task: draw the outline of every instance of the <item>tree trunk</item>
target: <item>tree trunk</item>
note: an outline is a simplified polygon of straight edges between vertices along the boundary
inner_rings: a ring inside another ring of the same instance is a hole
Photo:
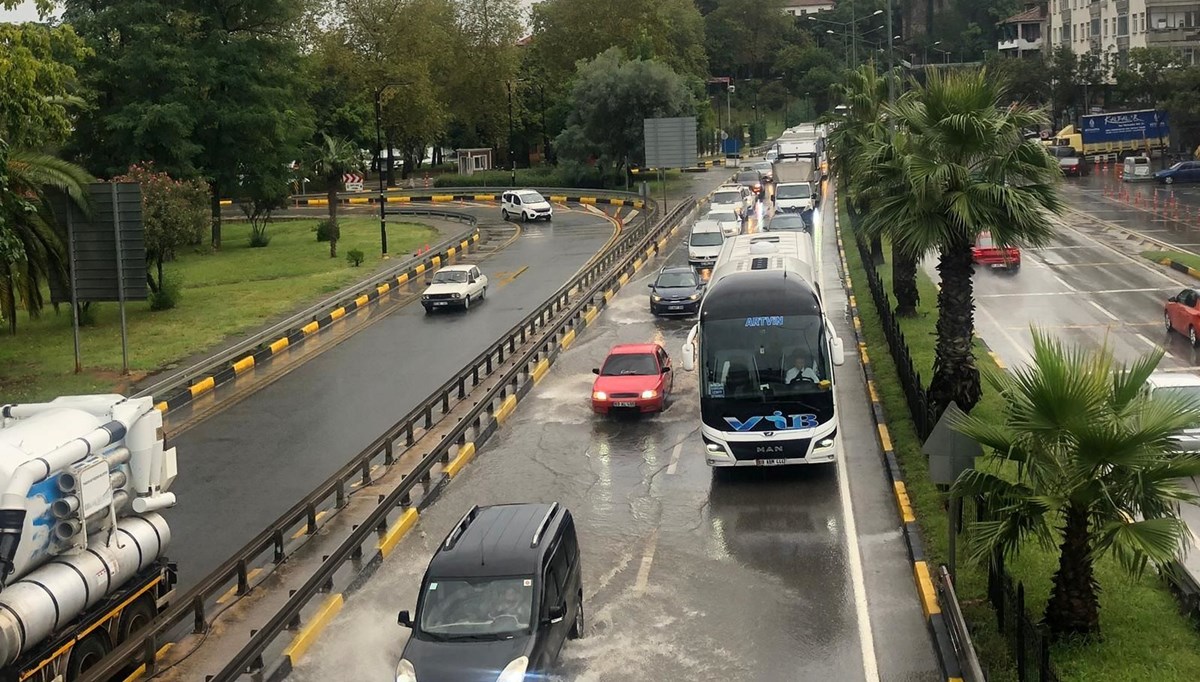
[[[222,222],[220,200],[220,187],[218,183],[214,181],[211,185],[211,246],[218,251],[221,247],[221,242]]]
[[[4,264],[4,270],[3,275],[7,281],[7,285],[4,290],[3,312],[8,318],[10,333],[15,336],[17,332],[17,316],[15,291],[17,285],[11,264]]]
[[[386,183],[387,187],[395,187],[394,160],[394,144],[389,134],[386,138],[387,150],[386,171]]]
[[[1099,585],[1094,575],[1093,562],[1090,553],[1090,532],[1087,511],[1073,504],[1068,507],[1060,550],[1059,567],[1053,578],[1051,595],[1044,614],[1045,623],[1053,637],[1076,635],[1093,635],[1099,633]]]
[[[338,202],[338,176],[335,174],[331,174],[328,179],[327,188],[327,194],[328,210],[330,225],[330,258],[337,258],[337,242],[340,235],[337,216]]]
[[[893,268],[892,273],[892,289],[896,299],[895,314],[902,317],[911,317],[916,316],[919,303],[919,291],[917,287],[917,280],[918,260],[904,253],[893,242],[892,247]]]
[[[977,404],[981,395],[980,374],[973,355],[974,309],[972,276],[973,266],[970,242],[964,237],[944,246],[937,267],[941,282],[938,298],[937,336],[933,374],[928,393],[931,416],[936,420],[953,400],[963,412],[968,412]]]
[[[870,248],[872,261],[876,266],[885,264],[886,260],[885,260],[881,237],[879,236],[874,236],[870,241]]]

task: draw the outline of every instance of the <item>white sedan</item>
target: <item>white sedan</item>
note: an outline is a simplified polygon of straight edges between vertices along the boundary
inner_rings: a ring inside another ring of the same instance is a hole
[[[475,265],[462,264],[443,267],[435,273],[429,286],[422,295],[422,304],[427,313],[440,308],[458,307],[467,310],[473,302],[481,301],[486,297],[488,281],[487,277]]]

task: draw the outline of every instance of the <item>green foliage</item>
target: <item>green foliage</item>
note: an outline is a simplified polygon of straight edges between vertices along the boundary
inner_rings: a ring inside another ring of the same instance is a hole
[[[156,266],[157,280],[150,274],[150,291],[157,293],[164,285],[163,262],[174,260],[180,248],[201,243],[207,226],[210,197],[207,186],[199,180],[177,180],[162,172],[156,172],[150,164],[131,166],[125,174],[113,179],[118,182],[138,182],[141,186],[147,261]]]
[[[618,47],[632,58],[655,59],[665,63],[679,74],[707,78],[708,72],[704,47],[704,21],[692,0],[544,0],[532,6],[532,59],[540,65],[550,81],[569,79],[579,61],[593,60],[611,48]]]
[[[1046,624],[1055,635],[1091,635],[1099,632],[1098,587],[1093,578],[1094,561],[1107,555],[1132,576],[1139,577],[1150,563],[1159,567],[1175,560],[1190,537],[1186,523],[1179,517],[1181,504],[1200,500],[1183,482],[1200,473],[1200,454],[1178,452],[1172,437],[1200,421],[1200,399],[1175,392],[1146,393],[1145,383],[1164,355],[1162,348],[1151,351],[1128,365],[1116,362],[1108,344],[1094,352],[1079,346],[1069,347],[1034,328],[1032,365],[1007,372],[987,371],[988,384],[1006,403],[1003,422],[966,415],[954,427],[989,450],[989,469],[966,470],[953,487],[956,495],[984,497],[996,517],[976,523],[972,529],[972,557],[985,562],[997,551],[1013,556],[1029,543],[1059,547],[1059,564],[1046,613]],[[1000,466],[1016,472],[1012,480],[991,472]]]
[[[707,46],[713,72],[744,77],[760,75],[763,67],[769,65],[794,33],[794,21],[791,15],[783,11],[783,0],[718,0],[715,10],[705,17]]]
[[[347,260],[351,265],[353,267],[359,267],[365,259],[365,255],[363,251],[358,249],[352,249],[347,252]]]
[[[774,68],[782,74],[783,82],[788,91],[797,96],[804,96],[814,99],[817,112],[823,112],[829,109],[829,104],[832,88],[840,79],[840,67],[837,59],[827,50],[811,45],[789,44],[781,49],[775,57]]]
[[[1113,71],[1117,90],[1127,102],[1136,103],[1149,108],[1158,106],[1167,101],[1173,92],[1170,76],[1172,71],[1182,67],[1182,56],[1178,50],[1162,47],[1152,48],[1133,48],[1128,51],[1128,63],[1124,66],[1118,65]]]
[[[557,137],[556,144],[560,158],[582,163],[593,157],[601,170],[625,168],[636,163],[644,163],[644,118],[691,116],[695,111],[692,94],[684,80],[665,65],[658,62],[638,59],[626,60],[619,48],[612,48],[581,67],[572,91],[573,109],[566,129]]]
[[[333,233],[338,227],[337,219],[327,219],[319,221],[315,227],[316,239],[319,242],[329,242],[333,238]]]
[[[156,288],[152,290],[149,296],[150,310],[155,312],[169,310],[176,307],[181,296],[182,288],[181,277],[173,274],[162,279]]]
[[[84,43],[69,26],[50,27],[29,23],[25,24],[0,24],[0,83],[4,84],[0,89],[0,139],[4,139],[15,148],[40,149],[46,146],[61,144],[71,131],[71,121],[65,105],[76,102],[77,82],[75,68],[88,53]]]
[[[547,167],[517,170],[517,187],[556,187],[601,188],[605,186],[604,179],[597,169],[565,160],[555,168]],[[475,173],[471,175],[447,174],[439,176],[434,180],[434,187],[509,187],[512,183],[510,171],[493,170]]]

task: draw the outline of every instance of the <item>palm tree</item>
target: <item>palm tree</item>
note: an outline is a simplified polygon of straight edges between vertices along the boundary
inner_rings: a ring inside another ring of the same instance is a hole
[[[999,245],[1044,245],[1054,233],[1046,213],[1062,210],[1057,181],[1061,178],[1056,161],[1045,152],[1039,141],[1024,139],[1023,130],[1044,124],[1044,114],[1023,105],[1001,106],[1007,100],[1003,87],[983,69],[974,71],[929,72],[925,86],[884,110],[888,116],[894,116],[904,149],[885,150],[877,143],[871,154],[890,159],[888,172],[898,178],[901,190],[882,193],[863,220],[862,230],[868,235],[887,234],[905,252],[915,257],[936,251],[940,281],[935,359],[928,397],[934,419],[952,402],[969,412],[981,396],[980,375],[973,354],[974,316],[972,247],[981,233],[988,230]]]
[[[1093,635],[1099,633],[1099,601],[1093,563],[1108,554],[1133,576],[1140,575],[1150,562],[1160,566],[1177,558],[1190,531],[1179,517],[1180,504],[1200,499],[1181,482],[1200,473],[1200,453],[1181,453],[1173,447],[1172,436],[1200,421],[1200,401],[1183,393],[1144,392],[1146,381],[1163,356],[1162,348],[1148,353],[1129,365],[1117,364],[1108,345],[1093,353],[1079,346],[1069,347],[1034,328],[1033,364],[1008,373],[990,369],[986,381],[1005,399],[1005,417],[1000,423],[971,414],[957,419],[953,427],[991,450],[987,469],[1015,471],[1013,480],[977,468],[962,473],[951,492],[956,496],[983,496],[991,519],[976,523],[970,547],[974,560],[987,560],[997,554],[1013,556],[1030,540],[1052,547],[1057,544],[1060,560],[1043,620],[1053,635]]]
[[[86,186],[93,179],[80,167],[49,155],[19,150],[8,152],[0,141],[0,223],[4,228],[0,233],[8,248],[0,248],[0,314],[8,318],[10,331],[15,334],[19,306],[35,318],[44,306],[43,285],[50,281],[66,282],[67,266],[66,250],[51,210],[49,198],[52,192],[61,192],[82,207],[86,202]]]
[[[343,174],[361,169],[362,164],[361,155],[357,146],[350,141],[342,138],[334,138],[322,132],[322,143],[309,145],[312,156],[312,166],[315,172],[324,177],[326,182],[330,230],[330,258],[337,258],[337,243],[340,236],[340,229],[337,216],[337,199],[338,187]]]
[[[829,144],[833,152],[831,163],[840,188],[847,198],[847,209],[858,218],[870,211],[877,196],[896,181],[873,173],[874,165],[867,156],[871,142],[885,138],[890,134],[883,107],[888,97],[888,78],[895,75],[881,75],[872,62],[848,73],[846,82],[834,86],[837,96],[848,109],[847,117],[834,119],[838,124],[831,133]],[[903,316],[916,315],[919,296],[916,281],[918,260],[898,247],[893,240],[892,249],[892,289],[897,301],[896,314]],[[878,264],[882,262],[881,233],[870,237],[872,254]]]

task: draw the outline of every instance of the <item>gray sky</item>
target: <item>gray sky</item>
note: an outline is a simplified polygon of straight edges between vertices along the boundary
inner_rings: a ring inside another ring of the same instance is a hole
[[[16,9],[10,10],[0,9],[0,22],[11,23],[21,23],[29,21],[37,21],[39,18],[33,0],[25,0]]]

